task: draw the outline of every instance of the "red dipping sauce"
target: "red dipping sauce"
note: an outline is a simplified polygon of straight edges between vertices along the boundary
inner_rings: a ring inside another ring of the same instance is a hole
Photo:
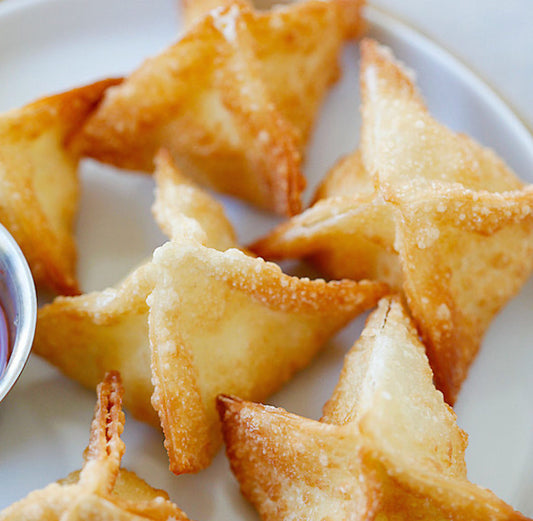
[[[6,368],[10,353],[9,344],[9,338],[8,327],[5,313],[1,305],[0,307],[0,377],[2,376]]]

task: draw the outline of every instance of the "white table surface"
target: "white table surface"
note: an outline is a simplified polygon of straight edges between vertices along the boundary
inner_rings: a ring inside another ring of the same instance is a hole
[[[527,0],[450,0],[438,2],[434,0],[410,0],[401,2],[397,0],[372,0],[373,4],[387,10],[420,30],[450,51],[477,73],[502,95],[529,127],[533,127],[533,14],[533,0]]]

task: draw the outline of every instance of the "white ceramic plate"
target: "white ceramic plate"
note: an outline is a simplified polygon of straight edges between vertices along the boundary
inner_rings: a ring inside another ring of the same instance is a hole
[[[180,18],[175,11],[176,0],[5,0],[0,6],[0,111],[18,106],[32,99],[108,76],[122,75],[136,67],[142,59],[157,52],[177,38]],[[533,377],[533,286],[530,282],[494,321],[456,405],[460,424],[471,436],[467,457],[470,480],[489,488],[524,513],[533,513],[533,418]],[[31,359],[19,383],[0,407],[0,508],[80,467],[95,400],[94,393],[81,388],[39,359]],[[494,93],[454,58],[413,30],[374,9],[368,9],[372,35],[391,46],[398,56],[418,72],[420,85],[432,112],[445,123],[495,148],[524,179],[533,180],[533,141],[527,131]],[[88,162],[82,168],[83,193],[78,228],[80,279],[85,290],[98,289],[115,282],[164,240],[150,215],[152,179],[116,171]],[[124,437],[127,449],[124,464],[153,485],[167,490],[174,501],[194,520],[253,519],[257,516],[240,496],[222,452],[210,468],[198,475],[177,477],[169,473],[160,433],[128,417]],[[340,155],[350,152],[357,145],[359,125],[356,46],[347,46],[343,58],[344,75],[327,99],[311,143],[306,169],[311,189]],[[270,401],[293,411],[316,419],[336,382],[344,354],[356,338],[363,322],[361,318],[340,334],[312,365]],[[274,219],[225,199],[230,214],[244,243],[273,226]]]

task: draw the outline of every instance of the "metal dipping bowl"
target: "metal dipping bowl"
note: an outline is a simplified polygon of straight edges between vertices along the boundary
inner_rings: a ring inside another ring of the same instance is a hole
[[[37,310],[36,292],[33,278],[25,258],[17,243],[5,228],[0,225],[0,304],[4,311],[7,323],[9,351],[10,355],[4,372],[0,377],[0,402],[4,399],[19,377],[25,365],[31,350],[35,329]]]

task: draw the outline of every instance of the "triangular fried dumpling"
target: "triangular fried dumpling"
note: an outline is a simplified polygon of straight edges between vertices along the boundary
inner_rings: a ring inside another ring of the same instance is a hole
[[[274,392],[298,370],[307,365],[327,339],[354,317],[375,304],[384,288],[368,282],[354,283],[350,281],[333,282],[313,281],[285,275],[276,265],[248,256],[236,249],[221,252],[198,245],[169,242],[154,253],[154,264],[159,270],[155,288],[150,297],[150,336],[153,360],[152,368],[156,390],[152,404],[159,411],[173,470],[177,472],[197,469],[207,465],[219,446],[219,427],[215,409],[215,397],[222,392],[230,392],[260,400]]]
[[[376,277],[405,292],[412,315],[426,344],[438,387],[443,392],[448,403],[453,404],[479,347],[484,333],[495,313],[520,289],[533,268],[533,194],[494,153],[464,136],[455,134],[431,118],[407,72],[393,60],[388,50],[367,39],[362,46],[362,72],[363,120],[361,161],[355,153],[336,167],[319,189],[318,194],[327,196],[305,212],[279,227],[250,248],[266,258],[308,257],[325,273],[339,277],[368,278]]]
[[[186,13],[195,20],[181,40],[158,56],[147,61],[120,86],[108,92],[103,102],[89,120],[77,143],[83,152],[102,161],[128,168],[151,171],[153,156],[160,147],[167,148],[183,171],[203,184],[279,213],[294,214],[301,210],[300,195],[306,183],[300,171],[300,154],[315,114],[327,87],[338,76],[337,53],[348,32],[347,25],[359,26],[361,1],[357,0],[334,0],[327,2],[312,1],[263,13],[254,12],[244,1],[221,2],[221,6],[200,17],[213,3],[186,3]]]
[[[489,491],[467,481],[464,457],[466,436],[456,423],[454,414],[432,383],[432,373],[415,328],[398,300],[384,299],[370,317],[361,337],[347,356],[340,380],[320,422],[305,419],[284,411],[224,396],[219,397],[218,403],[230,463],[244,494],[256,507],[264,520],[379,519],[410,520],[442,519],[455,520],[527,520]]]
[[[79,156],[67,148],[67,143],[71,136],[80,129],[86,117],[98,102],[106,88],[116,83],[113,79],[98,83],[46,98],[0,115],[0,221],[15,238],[27,259],[36,281],[61,294],[78,294],[78,286],[75,273],[76,251],[73,235],[73,223],[78,203],[78,187],[77,168]]]
[[[0,512],[0,521],[36,521],[40,520],[55,521],[63,520],[78,521],[93,519],[105,519],[111,521],[167,520],[172,519],[185,521],[189,518],[169,499],[165,491],[154,489],[132,472],[120,468],[120,464],[125,448],[120,438],[124,424],[124,415],[121,409],[121,400],[123,392],[120,377],[117,373],[108,373],[97,388],[98,399],[92,424],[89,445],[85,453],[85,461],[82,471],[73,473],[63,480],[31,493],[26,497]]]
[[[248,256],[234,248],[221,251],[204,245],[217,243],[208,234],[212,227],[202,230],[202,223],[211,223],[210,210],[220,217],[218,205],[206,204],[206,195],[188,184],[180,184],[179,174],[170,172],[171,165],[163,153],[157,160],[162,172],[156,174],[157,182],[177,182],[172,191],[158,191],[157,214],[173,239],[155,251],[153,260],[133,272],[116,288],[72,298],[59,298],[39,311],[34,349],[71,377],[90,387],[107,369],[121,370],[126,386],[125,405],[140,419],[157,424],[155,414],[150,404],[153,382],[156,391],[152,400],[164,431],[172,470],[177,473],[196,471],[208,465],[220,443],[219,427],[215,411],[215,396],[221,392],[237,392],[252,399],[262,399],[278,388],[297,370],[304,366],[331,335],[362,311],[374,305],[388,289],[381,283],[343,281],[327,283],[283,275],[277,266]],[[177,208],[191,213],[179,217]],[[176,223],[182,223],[182,236]],[[160,208],[169,205],[167,212]]]

